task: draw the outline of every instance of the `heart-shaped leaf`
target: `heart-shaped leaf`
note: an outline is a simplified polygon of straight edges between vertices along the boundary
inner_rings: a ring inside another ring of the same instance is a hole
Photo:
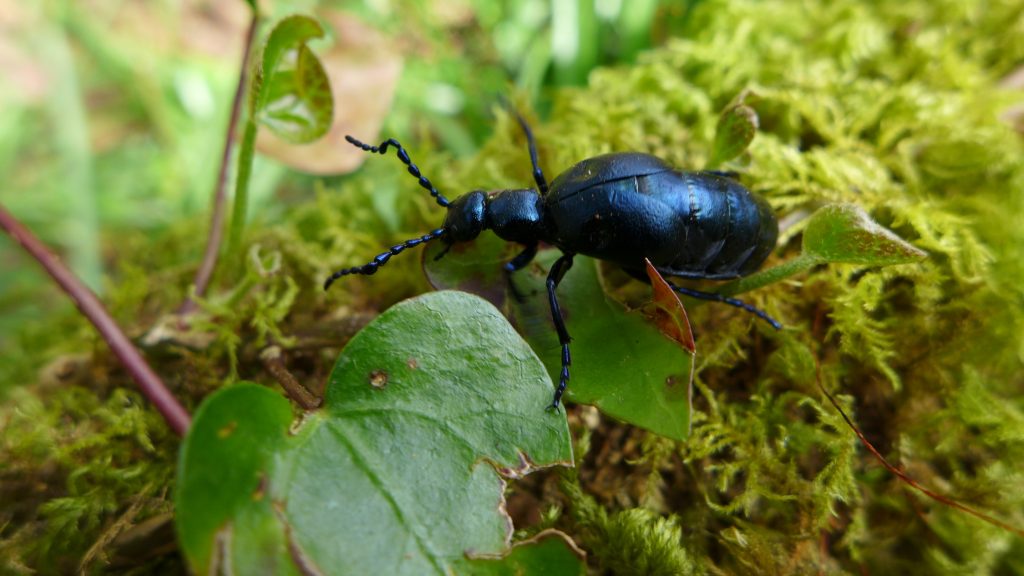
[[[850,204],[834,204],[822,207],[810,217],[803,235],[803,251],[822,262],[859,264],[881,266],[914,262],[927,257],[926,253],[908,243],[889,230],[879,225],[860,207]]]
[[[437,259],[443,247],[437,244],[430,245],[423,253],[423,267],[428,280],[435,289],[456,289],[472,293],[484,298],[500,309],[505,309],[508,285],[508,277],[503,270],[503,265],[515,256],[514,244],[509,243],[492,234],[485,234],[470,242],[454,244],[443,258]]]
[[[309,17],[296,15],[281,20],[270,33],[263,48],[263,55],[253,80],[251,108],[258,120],[284,139],[294,142],[309,142],[322,136],[330,127],[333,114],[333,101],[329,80],[319,58],[307,47],[307,42],[325,35],[319,23]]]
[[[290,404],[272,390],[249,384],[228,387],[211,396],[200,408],[182,448],[176,497],[178,536],[193,572],[361,574],[447,574],[466,562],[467,555],[502,554],[508,549],[512,526],[503,506],[504,477],[516,477],[539,467],[573,462],[565,413],[545,412],[553,388],[542,364],[496,309],[477,297],[457,292],[437,292],[404,302],[388,310],[351,340],[332,371],[323,408],[294,424]]]
[[[686,384],[692,363],[691,357],[665,336],[638,311],[628,311],[620,304],[607,298],[599,281],[595,261],[585,257],[577,257],[558,289],[559,302],[572,340],[571,378],[566,398],[574,402],[594,405],[607,414],[673,439],[685,439],[688,434],[689,422]],[[456,288],[493,294],[496,288],[506,287],[519,295],[502,299],[516,327],[544,362],[553,379],[557,380],[561,367],[560,347],[552,320],[545,285],[547,271],[560,253],[554,249],[542,250],[529,266],[513,274],[510,287],[500,267],[515,254],[504,242],[482,237],[460,247],[459,256],[474,264],[462,266],[451,253],[440,261],[433,260],[441,248],[437,246],[428,247],[424,259],[428,277],[436,288]]]

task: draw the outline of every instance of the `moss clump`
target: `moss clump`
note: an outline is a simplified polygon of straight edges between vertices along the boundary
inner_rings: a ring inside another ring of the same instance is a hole
[[[634,68],[595,71],[587,88],[559,95],[551,123],[538,131],[551,173],[584,156],[611,150],[645,149],[687,168],[700,168],[710,153],[717,112],[745,89],[762,122],[748,158],[737,164],[745,181],[769,200],[792,226],[785,230],[776,258],[790,258],[798,252],[799,217],[824,202],[853,202],[931,255],[919,265],[877,269],[841,265],[820,269],[799,282],[769,287],[750,295],[787,325],[788,331],[769,342],[750,334],[747,319],[705,306],[692,315],[698,334],[700,400],[694,437],[678,449],[682,462],[663,457],[658,511],[680,515],[698,564],[730,571],[791,573],[815,565],[826,571],[993,572],[1020,569],[1024,556],[1018,537],[919,496],[879,467],[815,389],[815,363],[826,386],[845,395],[847,409],[883,453],[922,482],[1017,525],[1024,525],[1024,497],[1019,490],[1024,433],[1021,402],[1024,232],[1019,224],[1024,206],[1024,149],[1021,138],[1000,115],[1024,97],[996,86],[1024,57],[1024,8],[1013,2],[863,3],[703,2],[693,11],[688,34],[647,55]]]
[[[549,177],[587,156],[614,150],[647,150],[685,168],[700,169],[709,156],[718,112],[745,89],[762,125],[747,156],[733,166],[787,221],[774,262],[796,255],[802,216],[824,202],[853,202],[931,255],[921,264],[879,269],[835,265],[746,296],[784,322],[788,330],[769,339],[749,330],[750,319],[720,307],[702,306],[691,315],[699,340],[698,398],[693,438],[687,443],[645,442],[611,447],[606,433],[591,451],[620,450],[650,474],[638,489],[605,495],[581,472],[581,492],[567,491],[573,511],[558,522],[592,550],[595,564],[623,574],[640,565],[650,572],[1009,573],[1023,570],[1024,546],[1018,537],[912,493],[868,456],[815,387],[819,365],[823,385],[841,394],[846,409],[881,451],[922,483],[1019,526],[1024,525],[1024,407],[1022,403],[1024,300],[1024,145],[1002,114],[1024,97],[997,86],[1024,58],[1024,6],[1011,0],[803,3],[708,0],[692,9],[683,34],[629,68],[597,70],[586,88],[558,91],[550,121],[534,125]],[[149,351],[159,370],[193,403],[232,374],[272,383],[256,358],[264,343],[294,342],[289,365],[304,382],[322,382],[346,333],[344,317],[381,308],[425,288],[415,257],[393,260],[385,283],[358,278],[324,296],[317,287],[336,263],[366,261],[388,242],[417,235],[437,224],[440,211],[391,160],[372,162],[340,191],[324,190],[276,223],[252,226],[248,243],[260,245],[264,264],[277,253],[281,262],[238,283],[227,279],[203,307],[207,327],[219,339],[195,349],[166,343]],[[174,461],[175,441],[135,395],[89,332],[77,328],[62,342],[65,350],[92,351],[83,379],[14,394],[2,411],[3,441],[0,445],[0,567],[68,569],[138,501],[137,520],[166,510],[165,491]],[[124,261],[143,261],[131,253],[164,254],[160,269],[126,272],[111,296],[118,319],[136,319],[139,334],[183,297],[201,240],[193,223],[190,234],[123,242]],[[475,157],[460,165],[421,147],[414,154],[421,167],[450,197],[469,189],[528,185],[529,160],[518,127],[500,112],[492,137]]]

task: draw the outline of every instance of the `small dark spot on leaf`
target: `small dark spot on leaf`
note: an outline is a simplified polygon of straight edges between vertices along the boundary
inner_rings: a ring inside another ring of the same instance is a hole
[[[267,491],[267,480],[266,476],[261,476],[259,485],[252,495],[252,501],[257,502],[262,501]]]
[[[671,375],[665,379],[665,383],[666,387],[670,388],[675,386],[676,382],[677,382],[675,376]]]
[[[372,386],[377,389],[383,389],[387,385],[388,381],[388,376],[387,372],[380,370],[375,370],[370,373],[369,377],[369,381]]]
[[[237,421],[233,421],[228,424],[222,428],[218,430],[217,434],[219,438],[224,439],[231,435],[237,427],[238,424]]]
[[[406,363],[409,368],[414,370],[419,368],[418,361],[414,358],[410,357],[407,361]]]

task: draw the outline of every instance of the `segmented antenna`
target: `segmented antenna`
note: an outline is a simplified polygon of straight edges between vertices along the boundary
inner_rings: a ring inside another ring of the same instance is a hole
[[[407,152],[401,144],[395,138],[390,138],[377,146],[368,145],[347,134],[345,138],[348,142],[365,151],[373,153],[386,154],[388,147],[391,146],[396,147],[398,159],[406,165],[409,173],[418,179],[419,185],[423,188],[429,191],[439,205],[448,208],[449,202],[420,171],[416,164],[412,162]]]
[[[548,185],[544,175],[539,165],[537,148],[531,128],[519,111],[506,102],[507,108],[514,114],[524,133],[526,138],[533,171],[533,176],[542,197],[548,193]]]
[[[365,265],[339,270],[326,279],[324,283],[324,290],[327,290],[334,281],[344,276],[353,274],[370,275],[374,274],[377,270],[388,262],[392,256],[396,256],[405,250],[442,237],[445,233],[444,228],[439,228],[421,237],[412,239],[391,247],[385,252],[378,255],[371,261]]]

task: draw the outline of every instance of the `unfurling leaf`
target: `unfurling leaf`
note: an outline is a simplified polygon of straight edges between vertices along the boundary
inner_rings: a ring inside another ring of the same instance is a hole
[[[708,168],[714,168],[739,156],[746,150],[752,141],[758,128],[759,120],[755,110],[743,103],[745,94],[741,94],[736,101],[724,110],[718,120],[712,153],[708,163]]]
[[[307,41],[324,36],[323,28],[315,20],[304,16],[291,16],[280,21],[269,34],[263,49],[263,55],[252,82],[250,109],[256,119],[281,137],[293,142],[309,142],[322,136],[330,127],[333,114],[333,99],[329,80],[319,59],[307,46]]]

